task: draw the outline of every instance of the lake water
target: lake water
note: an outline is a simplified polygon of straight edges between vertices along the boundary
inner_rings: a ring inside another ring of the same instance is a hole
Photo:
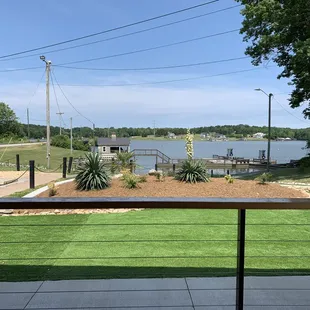
[[[267,141],[226,141],[220,142],[198,141],[194,141],[194,158],[212,158],[213,155],[217,155],[226,156],[227,150],[228,148],[232,148],[235,157],[254,158],[258,158],[259,150],[267,150]],[[307,151],[303,149],[306,145],[306,141],[287,141],[283,142],[279,141],[271,141],[271,159],[275,160],[279,163],[284,163],[288,162],[292,159],[299,159],[307,154]],[[157,149],[173,159],[179,159],[186,158],[185,141],[163,141],[131,140],[131,150],[138,149]],[[155,157],[137,157],[137,164],[142,167],[137,172],[143,173],[151,169],[154,169],[155,161]],[[238,169],[235,173],[249,172],[254,171],[247,169]],[[225,169],[219,170],[216,173],[224,173]]]

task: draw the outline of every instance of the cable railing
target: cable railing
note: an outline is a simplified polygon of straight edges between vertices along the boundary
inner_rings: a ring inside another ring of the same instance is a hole
[[[213,198],[59,198],[43,199],[1,199],[0,208],[9,208],[14,210],[31,209],[89,209],[88,214],[77,215],[19,216],[0,218],[1,251],[0,258],[0,281],[12,282],[21,281],[37,281],[55,280],[176,278],[184,279],[188,287],[178,288],[157,288],[157,292],[189,292],[192,304],[180,300],[181,305],[175,307],[190,307],[200,309],[258,309],[310,309],[310,199],[235,199]],[[112,214],[91,214],[91,209],[100,209],[107,210],[111,208],[115,209],[144,210]],[[104,289],[93,289],[89,288],[81,288],[79,292],[91,292],[104,293]],[[135,305],[146,309],[150,307],[146,302],[137,300]],[[171,307],[168,297],[162,301],[161,307]],[[149,290],[147,286],[136,289],[141,293]],[[120,287],[114,287],[115,291],[125,291]],[[70,309],[78,308],[71,304]]]

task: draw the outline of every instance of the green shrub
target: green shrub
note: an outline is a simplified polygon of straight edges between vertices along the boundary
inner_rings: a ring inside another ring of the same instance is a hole
[[[131,173],[126,173],[122,176],[122,180],[124,184],[125,189],[126,188],[131,189],[139,188],[140,178],[137,176]]]
[[[145,175],[140,176],[138,177],[138,181],[139,183],[143,183],[147,182],[147,176]]]
[[[264,173],[260,175],[256,178],[254,179],[259,182],[257,183],[263,185],[264,185],[271,181],[272,177],[272,174],[270,173]]]
[[[191,160],[187,160],[182,163],[182,164],[181,168],[177,170],[175,177],[175,179],[186,183],[209,182],[210,182],[206,167],[204,163],[200,161],[195,162]]]
[[[105,164],[101,162],[98,153],[89,153],[85,155],[86,158],[83,166],[77,170],[79,171],[75,179],[76,181],[76,188],[79,190],[99,190],[104,189],[110,186],[111,178],[108,170]]]
[[[234,183],[234,178],[229,174],[224,177],[226,181],[230,184]]]
[[[70,138],[68,136],[64,135],[56,135],[51,138],[51,145],[57,147],[69,149],[70,147]]]
[[[119,170],[128,169],[130,168],[130,161],[133,157],[134,156],[133,152],[119,152],[118,154],[117,152],[117,157],[116,162],[119,167]]]
[[[307,157],[304,157],[299,160],[297,165],[301,168],[309,168],[310,166],[310,156],[305,156]]]

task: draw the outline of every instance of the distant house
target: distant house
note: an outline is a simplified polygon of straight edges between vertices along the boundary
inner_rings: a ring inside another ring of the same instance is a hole
[[[201,139],[209,138],[210,136],[210,134],[208,133],[201,133],[200,136]]]
[[[100,156],[108,155],[112,155],[110,154],[116,155],[117,153],[124,152],[129,152],[130,150],[130,139],[128,138],[117,138],[115,134],[111,134],[111,138],[97,138],[96,145],[95,147],[92,147],[92,149],[95,148],[95,152],[98,152]]]
[[[263,139],[266,134],[258,132],[258,133],[253,134],[253,138],[258,139]]]
[[[168,138],[171,139],[176,139],[176,135],[174,133],[170,132],[168,132]]]
[[[222,134],[218,134],[218,132],[215,136],[216,139],[219,140],[227,140],[226,136]]]

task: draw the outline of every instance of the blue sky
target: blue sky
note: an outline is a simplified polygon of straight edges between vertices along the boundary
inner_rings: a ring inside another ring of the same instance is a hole
[[[102,71],[78,70],[56,67],[60,64],[124,53],[192,39],[240,28],[242,20],[240,13],[240,7],[150,31],[82,47],[59,52],[48,53],[52,50],[114,37],[199,15],[236,5],[234,0],[221,0],[216,3],[154,21],[64,45],[22,55],[26,56],[41,53],[52,61],[54,73],[65,94],[79,112],[100,127],[112,126],[119,127],[152,126],[154,120],[158,127],[172,126],[189,127],[244,123],[256,125],[267,125],[268,98],[262,93],[255,92],[253,88],[261,88],[268,92],[274,92],[277,100],[283,107],[273,100],[272,115],[272,125],[298,128],[308,126],[308,122],[302,118],[302,108],[293,110],[288,106],[287,97],[290,90],[286,80],[277,80],[276,76],[279,71],[272,62],[252,71],[235,74],[220,75],[230,72],[253,69],[249,59],[192,67],[158,70],[132,71]],[[66,40],[130,23],[202,3],[197,0],[159,0],[155,1],[137,0],[70,0],[40,1],[2,0],[1,5],[2,15],[0,33],[2,41],[0,54],[4,55]],[[70,66],[108,69],[154,67],[195,63],[243,57],[246,45],[237,31],[219,36],[150,51],[75,64]],[[29,106],[31,123],[45,124],[45,102],[44,63],[36,56],[0,61],[0,71],[41,66],[37,69],[24,71],[0,72],[0,100],[9,104],[16,112],[22,122],[26,122],[26,110]],[[62,94],[59,88],[55,85],[56,96],[67,127],[72,116],[74,126],[91,126],[90,122],[75,112]],[[58,110],[52,86],[51,88],[51,120],[53,125],[58,125]],[[186,81],[154,84],[154,82],[181,79]],[[127,85],[149,83],[143,85]]]

